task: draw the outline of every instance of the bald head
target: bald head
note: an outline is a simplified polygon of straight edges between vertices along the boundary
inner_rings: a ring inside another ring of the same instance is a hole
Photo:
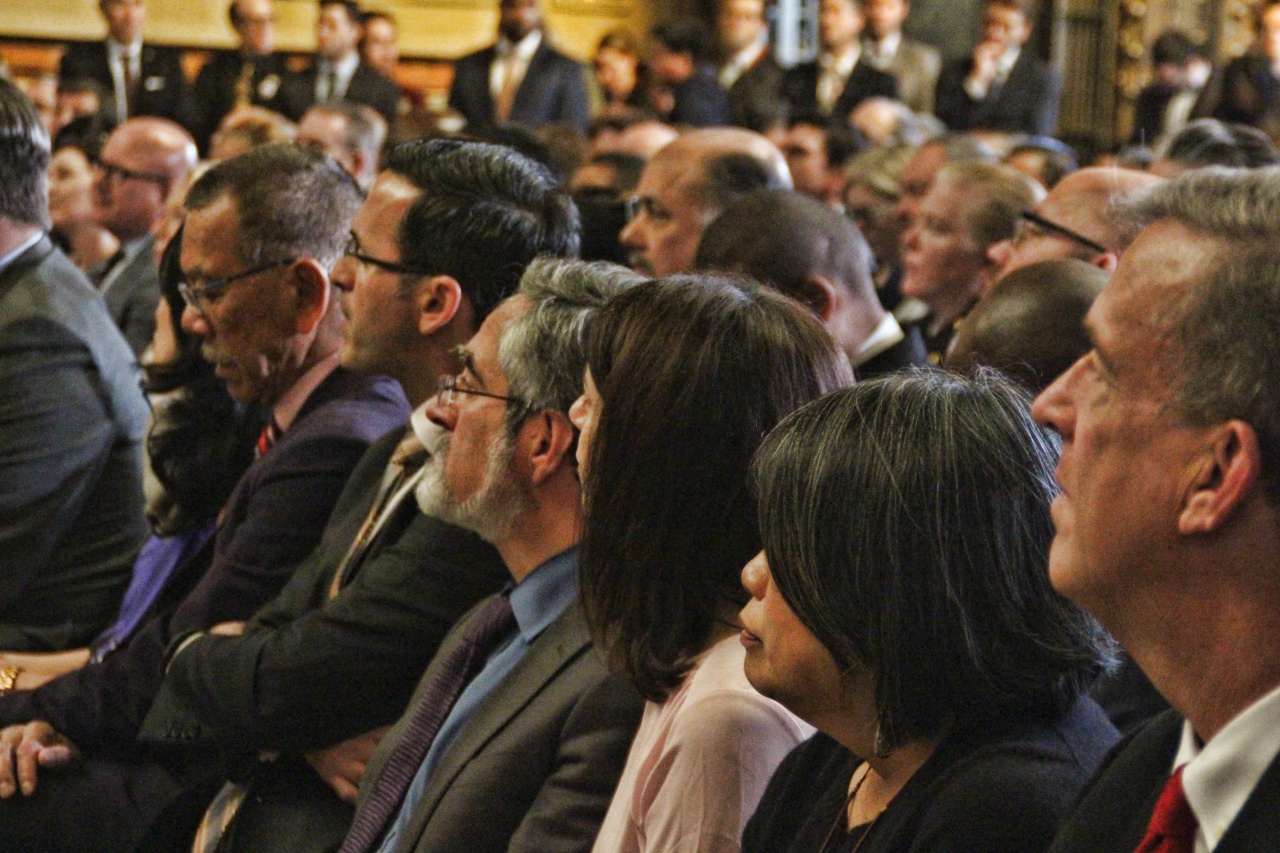
[[[1109,272],[1114,271],[1120,256],[1136,236],[1136,229],[1122,217],[1117,216],[1118,205],[1137,190],[1159,182],[1160,178],[1141,171],[1106,167],[1080,169],[1064,177],[1034,210],[1049,223],[1060,226],[1072,234],[1028,222],[1016,238],[992,249],[1004,275],[1036,261],[1071,258],[1083,260]]]
[[[1092,347],[1084,326],[1084,317],[1109,278],[1106,272],[1081,260],[1069,259],[1032,263],[1000,279],[987,296],[976,305],[959,326],[944,363],[946,369],[963,373],[979,366],[995,368],[1037,394]]]
[[[163,214],[166,199],[173,186],[182,181],[197,162],[196,146],[190,134],[176,123],[157,117],[142,117],[126,121],[114,130],[101,150],[99,171],[94,183],[94,213],[96,220],[120,239],[126,241],[146,235]]]

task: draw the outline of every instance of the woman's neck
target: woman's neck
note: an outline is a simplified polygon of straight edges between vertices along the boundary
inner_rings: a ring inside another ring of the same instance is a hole
[[[849,805],[847,818],[849,828],[871,822],[879,816],[910,779],[932,755],[941,739],[940,735],[933,738],[912,741],[897,748],[889,756],[882,758],[872,755],[855,773],[850,782],[850,791],[857,787],[857,793]]]

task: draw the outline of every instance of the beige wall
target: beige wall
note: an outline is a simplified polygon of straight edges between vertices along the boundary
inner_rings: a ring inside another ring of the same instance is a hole
[[[497,0],[411,0],[407,2],[368,2],[366,8],[392,11],[401,25],[401,51],[407,56],[453,58],[488,43],[494,37],[497,15]],[[643,0],[543,0],[550,29],[563,49],[582,60],[590,55],[602,32],[618,26],[627,26],[642,34],[651,22],[652,4]],[[94,0],[0,0],[0,37],[28,37],[67,40],[100,39],[105,31]],[[234,37],[227,23],[225,0],[149,0],[147,38],[155,42],[200,47],[219,47],[232,45]],[[278,0],[278,46],[286,50],[307,50],[312,48],[316,5],[312,0]]]

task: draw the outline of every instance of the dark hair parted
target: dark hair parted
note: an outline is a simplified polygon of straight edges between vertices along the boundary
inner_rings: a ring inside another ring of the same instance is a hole
[[[47,172],[50,159],[50,140],[31,101],[11,82],[0,77],[0,176],[0,216],[17,223],[48,227]]]
[[[1210,166],[1221,166],[1243,168],[1255,168],[1280,164],[1280,151],[1266,134],[1256,128],[1247,125],[1223,122],[1212,118],[1202,118],[1189,123],[1171,139],[1163,157],[1189,170]]]
[[[398,234],[402,264],[454,277],[470,300],[478,323],[502,300],[514,292],[525,268],[536,256],[576,257],[579,246],[579,218],[571,199],[547,168],[506,147],[469,141],[437,139],[407,142],[393,149],[384,167],[404,177],[422,191],[405,213]]]
[[[868,668],[873,678],[881,745],[888,749],[939,733],[946,725],[990,726],[1027,714],[1053,719],[1066,712],[1111,657],[1110,639],[1089,615],[1052,590],[1046,564],[1053,529],[1049,508],[1054,494],[1055,440],[1030,419],[1028,395],[990,371],[970,380],[921,370],[901,373],[832,394],[790,416],[765,439],[752,467],[765,553],[779,590],[798,617],[844,668]]]
[[[710,276],[675,276],[638,285],[610,302],[590,324],[586,361],[602,401],[584,483],[586,519],[582,543],[580,576],[583,607],[594,637],[613,668],[629,677],[645,697],[659,702],[674,689],[710,641],[717,618],[732,614],[745,600],[738,573],[760,547],[754,504],[747,481],[749,461],[765,433],[788,413],[826,392],[851,382],[849,365],[815,317],[797,303],[752,281]]]
[[[343,252],[351,223],[363,197],[353,178],[327,156],[286,143],[273,143],[218,163],[197,179],[188,192],[185,205],[188,210],[205,210],[225,195],[231,197],[239,217],[235,244],[240,260],[249,266],[297,257],[311,257],[332,268]]]

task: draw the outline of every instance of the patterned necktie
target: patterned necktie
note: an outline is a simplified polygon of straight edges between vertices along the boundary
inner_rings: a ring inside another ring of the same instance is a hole
[[[508,596],[504,594],[491,598],[472,619],[462,641],[451,650],[447,658],[433,675],[393,751],[373,785],[372,791],[355,816],[352,826],[341,849],[341,853],[363,853],[373,848],[397,813],[403,799],[454,703],[467,683],[478,674],[499,642],[511,634],[516,625]]]
[[[1182,784],[1183,767],[1179,767],[1167,782],[1156,804],[1145,837],[1134,853],[1194,853],[1198,822],[1186,798]]]

